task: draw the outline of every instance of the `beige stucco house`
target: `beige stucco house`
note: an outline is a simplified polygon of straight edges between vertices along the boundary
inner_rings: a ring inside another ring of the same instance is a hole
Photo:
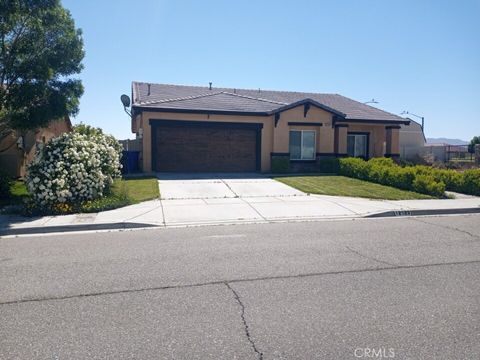
[[[288,162],[291,171],[315,171],[323,160],[334,157],[354,156],[366,158],[387,156],[399,157],[399,129],[402,124],[409,124],[409,120],[336,94],[325,94],[259,90],[155,84],[132,82],[132,132],[142,139],[141,165],[144,172],[269,172],[276,161]]]
[[[29,131],[23,134],[18,131],[13,131],[7,136],[0,141],[0,166],[4,172],[11,176],[16,178],[25,176],[27,166],[33,159],[38,145],[47,142],[52,138],[58,136],[63,133],[72,131],[72,125],[70,120],[67,116],[65,119],[53,121],[46,127],[37,129],[33,131]]]

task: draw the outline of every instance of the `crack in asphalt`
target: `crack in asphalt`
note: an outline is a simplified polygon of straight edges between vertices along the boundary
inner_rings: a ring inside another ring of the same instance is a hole
[[[475,260],[460,262],[436,263],[416,265],[401,265],[388,267],[368,268],[349,270],[323,272],[292,275],[284,275],[242,279],[222,280],[200,283],[177,285],[171,285],[155,287],[106,291],[82,294],[62,296],[56,296],[37,298],[29,298],[0,302],[0,305],[9,305],[33,302],[38,302],[56,300],[63,300],[108,295],[123,294],[141,292],[174,289],[181,289],[214,285],[221,285],[227,283],[237,283],[261,281],[274,280],[307,278],[310,277],[361,273],[375,272],[393,270],[403,270],[435,267],[442,266],[468,265],[471,264],[480,264],[480,260]]]
[[[385,264],[396,268],[397,264],[395,264],[381,260],[366,255],[361,253],[358,251],[346,245],[344,247],[351,252],[360,256],[361,257],[368,259],[381,264]]]
[[[433,226],[451,230],[455,231],[468,235],[473,238],[477,240],[476,241],[480,240],[480,236],[472,233],[468,231],[464,230],[454,227],[444,225],[433,223],[432,223],[425,221],[420,220],[422,219],[416,218],[412,218],[412,220],[426,224]]]
[[[259,351],[255,343],[251,337],[249,329],[249,325],[247,323],[245,316],[245,307],[240,298],[237,292],[232,288],[228,282],[225,282],[226,287],[232,292],[236,301],[239,305],[241,309],[241,317],[243,324],[246,336],[259,360],[263,360],[263,353]]]

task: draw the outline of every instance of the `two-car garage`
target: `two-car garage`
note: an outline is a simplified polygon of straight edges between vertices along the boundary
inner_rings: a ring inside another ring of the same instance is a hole
[[[256,123],[215,122],[197,121],[187,121],[151,120],[152,132],[152,167],[154,171],[163,172],[254,172],[260,170],[260,156],[262,124]]]

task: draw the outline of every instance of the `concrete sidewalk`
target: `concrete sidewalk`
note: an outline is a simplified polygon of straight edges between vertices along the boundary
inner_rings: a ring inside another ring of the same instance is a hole
[[[401,215],[439,213],[457,212],[461,213],[480,212],[480,197],[474,197],[440,200],[413,200],[393,201],[318,195],[295,194],[290,196],[254,196],[195,199],[158,199],[118,209],[98,213],[28,218],[9,216],[0,216],[0,235],[10,235],[31,233],[109,229],[157,226],[164,227],[186,226],[216,224],[258,223],[368,217],[389,214]]]

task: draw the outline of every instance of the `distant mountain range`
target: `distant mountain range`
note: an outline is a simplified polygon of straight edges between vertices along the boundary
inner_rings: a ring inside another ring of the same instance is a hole
[[[431,144],[436,143],[434,144],[443,143],[451,145],[466,145],[470,142],[459,139],[441,138],[427,138],[427,144]]]

